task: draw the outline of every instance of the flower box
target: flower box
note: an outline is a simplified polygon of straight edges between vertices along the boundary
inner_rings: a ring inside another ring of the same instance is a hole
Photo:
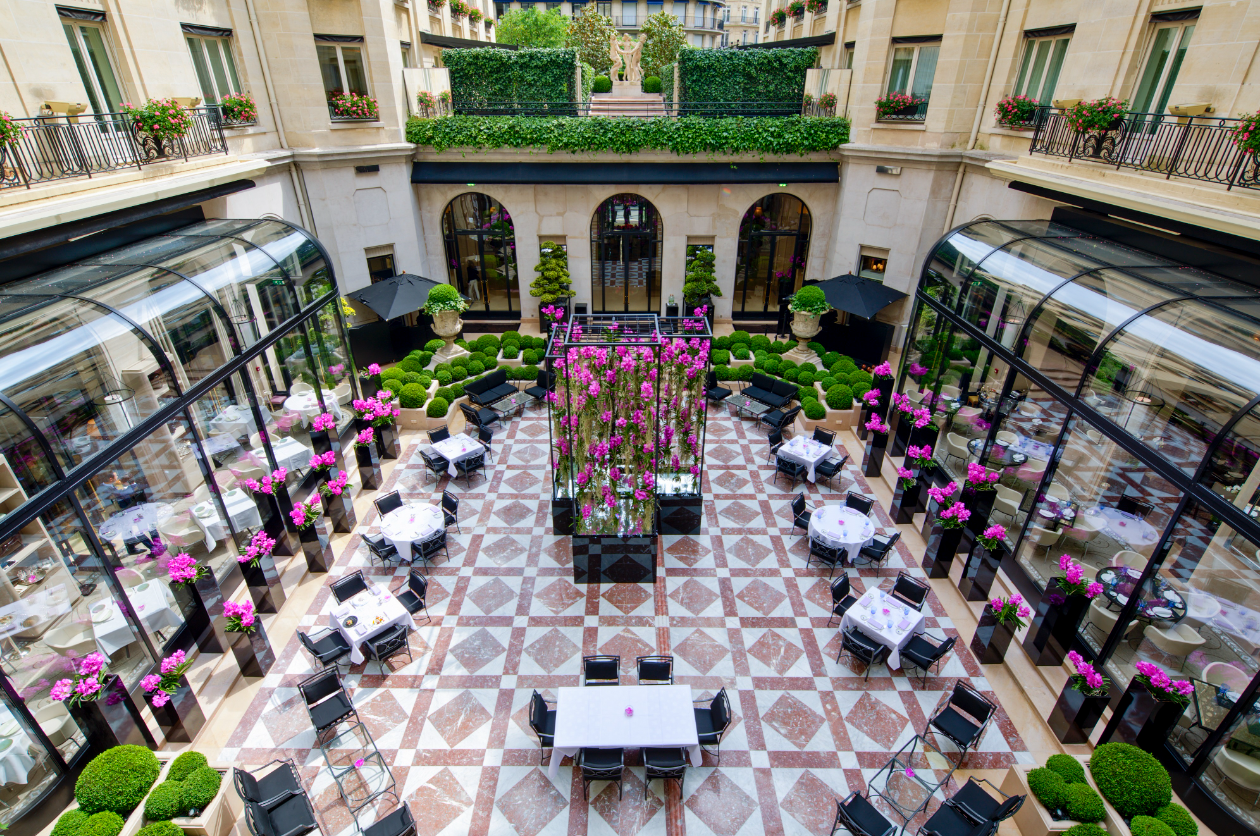
[[[401,408],[400,412],[399,423],[402,427],[412,430],[423,430],[428,429],[428,419],[424,408]]]
[[[220,764],[208,764],[222,775],[219,791],[209,805],[196,816],[174,818],[171,821],[182,829],[187,836],[229,836],[236,822],[243,816],[243,804],[233,787],[232,766]]]
[[[1027,780],[1028,773],[1039,768],[1039,764],[1016,764],[1009,767],[1000,785],[1001,791],[1008,795],[1023,795],[1027,798],[1014,815],[1013,820],[1022,836],[1047,836],[1064,833],[1079,822],[1066,819],[1056,821],[1030,790]],[[1114,808],[1103,798],[1106,818],[1098,824],[1112,836],[1129,836],[1130,831]],[[1085,773],[1087,784],[1097,792],[1098,788],[1087,765],[1088,758],[1078,758],[1085,764]]]

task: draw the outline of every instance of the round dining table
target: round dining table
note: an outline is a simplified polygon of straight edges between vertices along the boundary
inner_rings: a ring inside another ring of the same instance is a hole
[[[811,516],[808,529],[808,535],[811,539],[828,548],[843,548],[847,553],[850,564],[862,548],[870,544],[876,532],[874,521],[856,509],[842,505],[834,504],[824,506],[814,511]]]
[[[1155,527],[1136,515],[1120,511],[1113,507],[1100,505],[1084,509],[1072,526],[1085,531],[1099,531],[1135,551],[1158,543],[1159,533]]]
[[[380,527],[382,536],[394,546],[402,560],[411,561],[411,543],[424,541],[436,535],[444,526],[444,517],[441,507],[416,503],[401,506],[389,512],[382,517]]]
[[[1028,461],[1028,455],[1013,449],[1007,445],[996,443],[990,448],[986,463],[1000,466],[1004,468],[1020,466]],[[984,439],[976,438],[967,443],[968,451],[978,458],[982,450]]]
[[[1150,621],[1178,622],[1187,614],[1187,603],[1184,597],[1170,586],[1167,581],[1154,575],[1146,583],[1139,594],[1137,615]],[[1097,580],[1103,587],[1103,595],[1111,602],[1121,607],[1128,603],[1135,593],[1142,574],[1141,570],[1127,566],[1111,566],[1098,571]]]

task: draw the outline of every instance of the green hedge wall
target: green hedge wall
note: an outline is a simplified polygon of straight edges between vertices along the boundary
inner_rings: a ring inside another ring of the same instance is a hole
[[[499,106],[532,102],[576,102],[578,91],[574,90],[577,61],[576,49],[569,48],[505,50],[472,48],[468,49],[446,49],[441,57],[449,72],[453,106],[457,113],[484,106],[489,103]]]
[[[818,49],[814,47],[796,48],[737,50],[733,49],[684,49],[679,53],[680,81],[679,102],[751,102],[800,106],[803,99],[806,71],[818,61]]]
[[[667,111],[671,107],[675,99],[674,82],[674,70],[675,64],[672,63],[662,68],[661,73],[662,90],[661,91]]]
[[[581,101],[588,104],[591,99],[594,80],[597,74],[591,65],[583,62],[581,65],[582,77]]]

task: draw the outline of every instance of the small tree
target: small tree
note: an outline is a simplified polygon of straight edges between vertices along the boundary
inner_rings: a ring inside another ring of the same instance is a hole
[[[558,297],[568,296],[571,284],[567,264],[567,254],[561,246],[553,242],[544,242],[540,247],[541,259],[534,269],[540,274],[531,282],[530,295],[537,298],[544,304],[552,304]]]
[[[642,49],[641,66],[644,77],[652,76],[663,77],[663,69],[677,60],[678,53],[685,46],[685,35],[682,26],[673,15],[662,11],[648,16],[640,28],[646,39]]]
[[[607,75],[611,69],[610,46],[616,32],[612,19],[595,11],[595,6],[587,3],[569,25],[566,45],[577,49],[579,60],[593,67],[594,75]]]
[[[714,278],[714,253],[707,247],[691,245],[688,249],[688,262],[683,292],[685,307],[685,313],[689,314],[695,306],[699,306],[706,297],[721,297],[722,293]]]
[[[536,48],[552,48],[565,46],[569,21],[558,8],[547,12],[540,12],[532,5],[527,8],[508,11],[499,21],[496,42]]]

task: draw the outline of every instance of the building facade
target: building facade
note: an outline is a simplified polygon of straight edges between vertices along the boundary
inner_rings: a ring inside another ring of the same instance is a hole
[[[618,31],[634,34],[647,16],[661,12],[672,14],[684,27],[689,45],[699,48],[713,48],[725,45],[726,3],[709,0],[643,0],[636,2],[613,0],[604,3],[597,0],[594,4],[596,12],[612,19]],[[557,8],[570,17],[578,13],[587,2],[534,3],[540,10]],[[512,9],[519,9],[532,4],[516,1],[508,3],[499,1],[495,5],[499,16]]]

